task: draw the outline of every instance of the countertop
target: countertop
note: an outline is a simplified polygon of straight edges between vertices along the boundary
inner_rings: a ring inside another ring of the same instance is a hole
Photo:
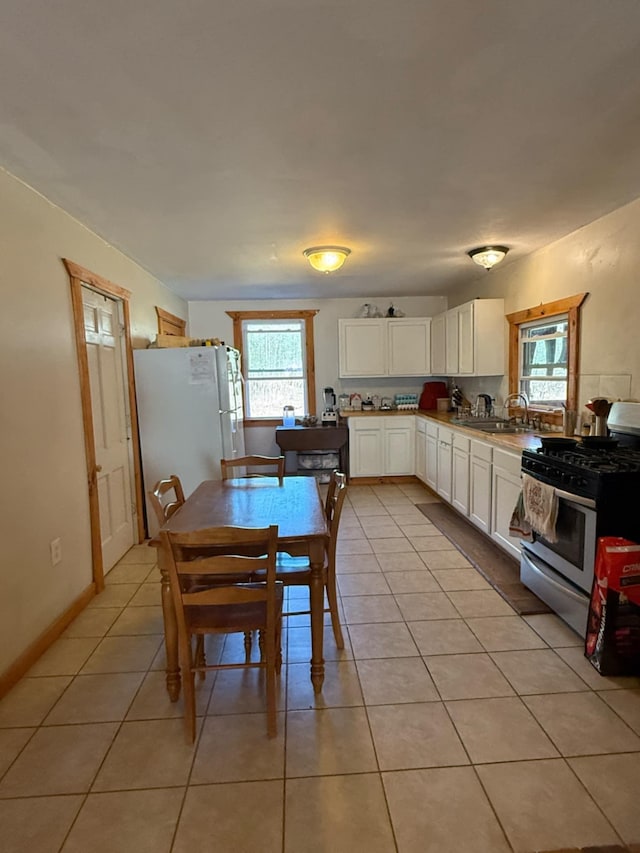
[[[457,415],[453,412],[445,412],[418,410],[394,410],[388,411],[375,410],[371,411],[341,411],[340,416],[343,421],[350,418],[365,418],[374,416],[383,417],[409,416],[414,415],[428,420],[432,420],[444,425],[448,425],[470,437],[508,450],[519,451],[526,449],[536,449],[540,447],[540,436],[536,433],[522,433],[503,435],[498,435],[494,433],[486,433],[477,429],[465,427],[454,422]],[[543,436],[552,435],[560,437],[561,433],[543,432]]]

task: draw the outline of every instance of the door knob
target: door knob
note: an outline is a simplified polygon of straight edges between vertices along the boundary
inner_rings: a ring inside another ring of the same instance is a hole
[[[100,465],[96,465],[95,468],[96,473],[100,473],[102,470],[102,466]]]

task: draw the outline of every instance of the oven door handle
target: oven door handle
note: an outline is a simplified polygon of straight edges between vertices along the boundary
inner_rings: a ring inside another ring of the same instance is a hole
[[[558,498],[589,508],[594,509],[596,508],[596,504],[595,500],[581,496],[556,488],[555,493]]]

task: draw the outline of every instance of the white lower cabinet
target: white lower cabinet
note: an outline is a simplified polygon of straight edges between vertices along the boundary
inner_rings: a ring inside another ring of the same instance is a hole
[[[421,418],[416,418],[415,445],[415,475],[424,483],[426,483],[427,466],[426,455],[427,450],[426,445],[426,421]]]
[[[520,546],[519,539],[509,534],[509,526],[511,517],[521,489],[521,455],[512,453],[496,448],[493,454],[491,533],[491,537],[502,547],[518,559],[520,555]]]
[[[437,490],[438,445],[438,425],[430,421],[427,423],[426,440],[426,484],[435,491]]]
[[[401,475],[411,475],[415,473],[415,416],[400,417],[374,416],[349,418],[349,431],[350,477],[367,477]]]
[[[470,439],[454,431],[453,435],[451,501],[453,506],[464,516],[468,516],[469,510],[469,490],[470,484],[469,469]]]
[[[438,427],[437,477],[437,493],[450,504],[452,500],[452,447],[453,435],[452,430],[441,427]]]
[[[490,534],[491,524],[492,466],[492,459],[493,447],[483,442],[471,440],[469,467],[469,519],[481,530],[486,534]]]
[[[384,437],[384,475],[413,475],[415,468],[415,418],[411,416],[406,418],[401,417],[389,418],[385,423],[383,431]]]

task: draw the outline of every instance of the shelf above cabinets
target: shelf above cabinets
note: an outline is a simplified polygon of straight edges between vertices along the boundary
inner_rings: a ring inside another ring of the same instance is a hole
[[[379,318],[375,319],[339,319],[339,374],[341,378],[398,376],[427,376],[431,374],[431,318]]]

